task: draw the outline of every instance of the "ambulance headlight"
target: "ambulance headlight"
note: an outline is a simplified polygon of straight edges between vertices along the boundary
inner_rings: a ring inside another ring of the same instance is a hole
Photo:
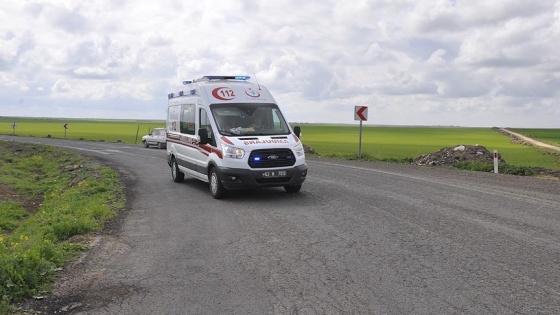
[[[245,152],[243,149],[234,147],[233,146],[223,145],[222,144],[222,149],[224,156],[225,157],[237,159],[242,159],[244,156]]]
[[[302,143],[300,143],[294,147],[294,151],[297,156],[303,156],[304,154],[304,149]]]

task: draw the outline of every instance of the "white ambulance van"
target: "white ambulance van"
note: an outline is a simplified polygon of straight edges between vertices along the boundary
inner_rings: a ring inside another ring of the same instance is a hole
[[[299,128],[295,127],[293,131],[287,123],[273,97],[264,86],[248,81],[249,76],[205,76],[193,81],[184,81],[183,86],[168,94],[167,125],[167,157],[174,182],[182,182],[187,175],[209,183],[211,195],[217,199],[225,197],[228,190],[251,189],[261,187],[283,187],[288,192],[299,192],[307,175],[307,168],[303,146],[299,138]]]

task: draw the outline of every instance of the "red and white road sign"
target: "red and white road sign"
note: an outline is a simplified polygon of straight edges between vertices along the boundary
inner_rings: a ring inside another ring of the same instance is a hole
[[[368,113],[368,107],[366,106],[355,106],[354,119],[356,120],[363,121],[367,121]]]

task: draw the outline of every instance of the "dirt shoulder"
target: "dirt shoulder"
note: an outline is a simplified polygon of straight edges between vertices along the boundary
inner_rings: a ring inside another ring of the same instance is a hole
[[[560,152],[560,147],[556,146],[536,140],[521,134],[512,131],[506,128],[498,128],[501,132],[514,137],[526,143],[536,146],[554,150]]]

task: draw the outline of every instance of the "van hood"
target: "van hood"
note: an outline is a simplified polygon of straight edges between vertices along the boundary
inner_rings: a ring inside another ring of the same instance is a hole
[[[300,141],[298,137],[293,134],[287,135],[260,136],[241,136],[237,137],[229,136],[223,136],[220,138],[225,144],[244,147],[250,149],[285,147],[287,145],[292,146],[298,144]]]

